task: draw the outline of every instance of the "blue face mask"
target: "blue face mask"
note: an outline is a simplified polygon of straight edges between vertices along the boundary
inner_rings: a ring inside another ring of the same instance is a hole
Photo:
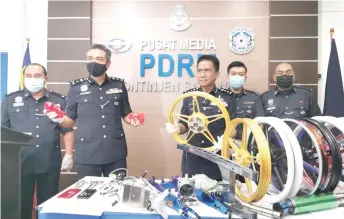
[[[245,80],[245,78],[241,76],[235,75],[233,77],[232,75],[229,79],[229,84],[231,88],[235,89],[239,89],[243,87]]]

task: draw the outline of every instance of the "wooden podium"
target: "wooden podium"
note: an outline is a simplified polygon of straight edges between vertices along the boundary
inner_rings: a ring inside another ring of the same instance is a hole
[[[17,131],[1,126],[1,218],[8,219],[20,219],[20,174],[20,150],[21,146],[28,146],[30,141],[32,137]]]

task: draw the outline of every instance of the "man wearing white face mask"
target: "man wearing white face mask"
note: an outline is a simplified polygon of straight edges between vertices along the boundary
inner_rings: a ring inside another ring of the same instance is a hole
[[[21,219],[31,219],[33,201],[33,197],[35,185],[37,185],[37,205],[42,203],[58,193],[59,184],[60,170],[71,170],[73,166],[73,150],[74,138],[73,129],[62,128],[58,124],[53,122],[43,113],[44,105],[48,101],[59,105],[63,111],[66,106],[66,102],[65,97],[60,94],[45,89],[45,85],[47,80],[47,73],[45,68],[41,64],[33,63],[26,67],[24,71],[24,82],[25,88],[7,95],[2,105],[2,110],[1,125],[30,135],[34,138],[30,141],[31,146],[23,147],[20,154],[21,166]],[[61,164],[60,134],[65,146],[65,156]]]
[[[262,106],[262,102],[259,94],[255,92],[250,90],[244,89],[244,84],[247,78],[247,68],[244,63],[238,61],[234,61],[227,67],[227,71],[229,79],[229,85],[230,89],[233,93],[235,101],[235,106],[233,107],[233,111],[231,115],[231,119],[238,118],[250,118],[252,119],[260,116],[264,116],[264,110]],[[242,132],[242,126],[237,126],[237,132],[236,139],[241,140]]]

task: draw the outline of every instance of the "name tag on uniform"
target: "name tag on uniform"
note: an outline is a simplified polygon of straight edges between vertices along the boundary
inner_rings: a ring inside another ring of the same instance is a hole
[[[86,91],[88,92],[81,92],[80,95],[86,95],[91,93],[91,91]]]
[[[24,105],[24,103],[22,102],[20,103],[13,103],[13,107],[25,106]]]
[[[273,110],[277,107],[274,106],[269,107],[267,109],[268,111]]]
[[[122,89],[114,88],[112,89],[110,89],[106,91],[106,94],[111,94],[122,93],[123,92]]]

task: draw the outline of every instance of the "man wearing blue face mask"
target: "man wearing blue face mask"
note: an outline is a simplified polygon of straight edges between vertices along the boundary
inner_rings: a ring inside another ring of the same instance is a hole
[[[54,103],[64,110],[66,106],[66,98],[60,94],[45,89],[45,85],[47,80],[47,71],[41,64],[33,63],[26,67],[24,71],[24,89],[12,93],[7,96],[2,105],[1,118],[1,125],[30,135],[34,138],[30,141],[31,146],[23,147],[20,152],[21,170],[21,219],[31,219],[35,184],[37,189],[37,205],[41,204],[58,193],[60,173],[60,170],[71,170],[73,166],[73,150],[74,138],[73,129],[64,128],[53,122],[42,113],[45,102],[50,102]],[[65,147],[65,155],[61,165],[60,134]]]
[[[227,71],[229,80],[229,85],[230,89],[233,93],[235,101],[235,104],[233,112],[231,116],[232,119],[237,118],[250,118],[252,119],[260,116],[264,116],[264,110],[262,106],[262,102],[258,93],[250,90],[244,89],[244,84],[247,77],[247,68],[244,63],[238,61],[234,61],[227,67]],[[237,126],[237,134],[235,138],[240,140],[242,135],[242,125]]]

